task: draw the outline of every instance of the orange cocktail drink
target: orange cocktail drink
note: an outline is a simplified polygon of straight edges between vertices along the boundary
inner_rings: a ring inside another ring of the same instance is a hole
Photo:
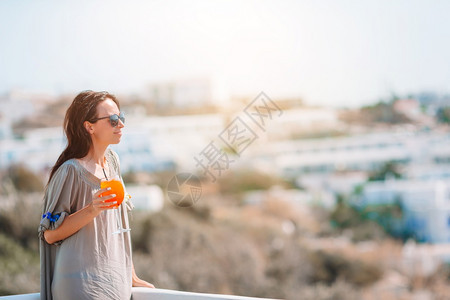
[[[121,204],[124,199],[124,188],[121,181],[117,179],[113,179],[108,181],[104,180],[101,181],[101,189],[109,187],[111,188],[111,190],[102,194],[102,196],[104,196],[114,194],[117,196],[115,197],[105,201],[106,202],[112,202],[117,201],[117,204],[114,205],[115,209],[116,208]]]

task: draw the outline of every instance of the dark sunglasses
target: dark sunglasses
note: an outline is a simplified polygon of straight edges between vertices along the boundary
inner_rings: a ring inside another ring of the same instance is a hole
[[[116,127],[119,123],[119,120],[123,122],[121,123],[125,123],[125,118],[123,112],[119,112],[121,113],[119,115],[115,114],[109,116],[98,118],[96,118],[89,122],[93,123],[97,122],[99,120],[105,119],[109,118],[110,123],[112,127]]]

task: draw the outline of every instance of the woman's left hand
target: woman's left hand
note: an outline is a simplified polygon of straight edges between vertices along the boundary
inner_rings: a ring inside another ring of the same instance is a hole
[[[135,287],[141,287],[154,288],[156,287],[152,284],[137,277],[135,278],[133,278],[132,286]]]

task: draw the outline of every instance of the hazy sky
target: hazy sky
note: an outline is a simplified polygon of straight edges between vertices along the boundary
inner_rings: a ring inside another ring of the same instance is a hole
[[[310,104],[324,104],[336,106],[351,106],[372,102],[393,92],[403,94],[423,91],[450,92],[450,1],[379,0],[367,1],[356,0],[304,1],[110,1],[33,1],[1,0],[0,5],[0,94],[12,88],[58,93],[75,92],[86,89],[107,90],[115,93],[144,91],[149,83],[174,79],[213,77],[225,83],[231,95],[256,96],[261,90],[272,97],[301,97]]]

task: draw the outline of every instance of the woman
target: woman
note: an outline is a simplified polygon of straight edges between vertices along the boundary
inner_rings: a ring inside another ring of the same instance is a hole
[[[45,193],[43,214],[39,229],[41,264],[41,299],[130,299],[132,286],[155,287],[151,284],[138,278],[134,270],[129,232],[113,234],[117,226],[113,209],[115,202],[109,202],[115,195],[101,196],[109,189],[100,189],[101,178],[120,176],[119,161],[117,155],[107,147],[120,142],[125,119],[119,109],[119,104],[116,97],[106,92],[84,91],[75,97],[65,116],[64,128],[68,143],[52,169]],[[124,224],[128,227],[127,210],[132,208],[131,202],[124,202],[119,208]]]

